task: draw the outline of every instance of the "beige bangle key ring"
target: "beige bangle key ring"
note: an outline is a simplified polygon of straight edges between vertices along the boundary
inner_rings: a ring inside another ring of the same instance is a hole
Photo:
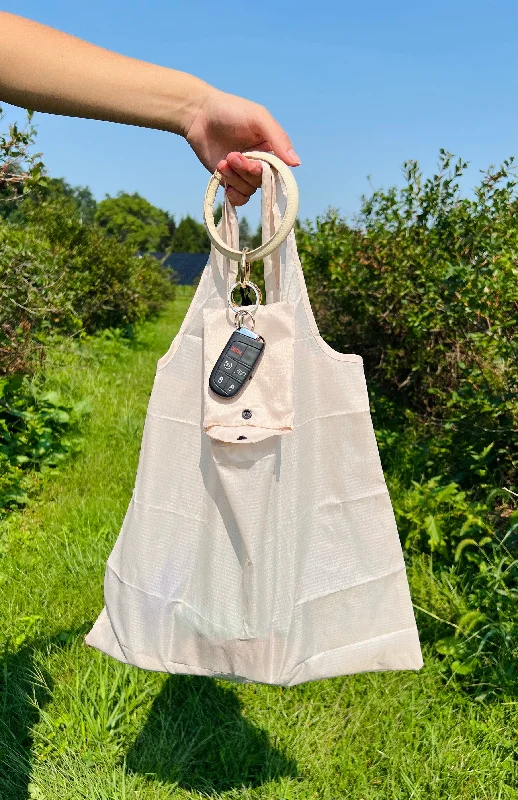
[[[287,196],[286,209],[279,228],[269,240],[253,250],[246,252],[246,261],[250,262],[259,260],[270,254],[285,240],[295,223],[298,210],[299,197],[297,184],[289,167],[277,157],[271,153],[256,151],[242,153],[247,158],[266,161],[278,171],[285,185]],[[216,249],[230,260],[241,261],[244,252],[231,249],[226,245],[218,234],[214,220],[214,204],[217,191],[222,180],[222,175],[217,169],[210,180],[206,192],[203,211],[205,223],[209,237]]]

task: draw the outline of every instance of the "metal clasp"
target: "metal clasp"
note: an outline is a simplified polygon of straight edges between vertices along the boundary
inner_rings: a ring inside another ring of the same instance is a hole
[[[250,277],[250,263],[246,261],[246,256],[249,251],[248,248],[244,247],[242,252],[239,271],[239,282],[241,287],[245,289],[246,283]]]
[[[255,325],[255,319],[252,313],[248,312],[244,307],[235,312],[235,324],[236,328],[244,327],[244,320],[245,316],[249,316],[251,323],[251,330],[254,331]]]

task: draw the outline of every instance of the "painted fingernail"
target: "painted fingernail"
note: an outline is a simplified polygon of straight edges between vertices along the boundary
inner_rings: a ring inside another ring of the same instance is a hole
[[[295,151],[292,148],[287,151],[288,158],[289,157],[292,161],[296,162],[296,166],[301,164],[301,162],[300,158]]]

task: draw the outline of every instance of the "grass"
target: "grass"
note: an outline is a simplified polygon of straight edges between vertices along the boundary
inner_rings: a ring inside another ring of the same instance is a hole
[[[488,704],[477,702],[442,679],[430,645],[430,619],[416,612],[423,638],[424,668],[419,672],[370,673],[306,684],[291,688],[233,684],[212,679],[158,674],[126,666],[84,645],[83,637],[101,610],[104,565],[118,533],[133,488],[143,424],[157,359],[165,353],[191,299],[185,291],[155,320],[144,325],[131,347],[111,339],[93,340],[77,353],[55,353],[49,371],[49,386],[75,399],[88,396],[92,409],[82,452],[56,474],[42,476],[37,497],[24,512],[13,514],[0,531],[0,607],[4,641],[0,645],[0,800],[93,800],[223,798],[290,800],[375,800],[483,800],[518,797],[516,700],[505,696]],[[425,557],[408,566],[413,596],[433,607],[434,598],[448,589],[434,584]]]

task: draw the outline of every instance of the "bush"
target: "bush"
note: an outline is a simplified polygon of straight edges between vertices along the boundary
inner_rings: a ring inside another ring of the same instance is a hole
[[[136,257],[130,247],[105,236],[99,227],[82,223],[76,204],[65,195],[38,202],[32,199],[24,204],[25,224],[20,226],[0,221],[0,295],[2,300],[0,314],[0,375],[35,369],[35,354],[43,354],[45,334],[56,331],[74,335],[82,330],[89,334],[101,329],[127,326],[157,312],[166,300],[174,297],[174,286],[167,271],[151,256]]]
[[[7,218],[16,214],[19,206],[19,201],[35,188],[44,185],[44,166],[40,159],[41,153],[32,152],[36,131],[32,123],[33,111],[27,111],[25,124],[22,128],[16,123],[9,125],[8,132],[0,135],[0,217]],[[0,106],[0,122],[5,116]]]
[[[360,215],[352,228],[332,210],[314,226],[307,224],[298,230],[302,261],[313,306],[324,336],[337,349],[358,351],[364,358],[372,390],[396,399],[410,417],[437,426],[444,454],[432,467],[442,473],[444,460],[453,456],[455,477],[466,486],[480,483],[470,454],[484,454],[485,465],[500,482],[517,483],[518,451],[509,444],[518,431],[518,205],[511,158],[498,171],[488,171],[470,199],[460,196],[459,180],[467,164],[460,160],[453,164],[451,155],[441,150],[440,171],[431,178],[424,179],[415,161],[405,164],[406,187],[377,192],[363,200]]]
[[[57,393],[44,391],[26,377],[17,375],[7,379],[0,379],[0,511],[24,504],[27,500],[26,488],[28,484],[25,473],[29,470],[41,471],[58,468],[61,462],[80,447],[80,440],[77,434],[78,425],[89,409],[85,403],[68,403],[62,400]]]
[[[175,296],[171,275],[151,256],[137,257],[131,243],[121,243],[107,236],[94,222],[96,203],[87,187],[71,187],[64,180],[47,178],[38,154],[30,153],[35,134],[29,111],[26,128],[10,125],[8,134],[0,137],[0,513],[27,502],[27,489],[31,484],[29,473],[58,467],[61,461],[77,449],[79,440],[74,433],[85,411],[84,405],[64,403],[54,392],[44,392],[44,372],[31,381],[27,377],[43,366],[46,347],[60,337],[92,334],[100,330],[131,334],[134,323],[157,312],[165,301]]]

